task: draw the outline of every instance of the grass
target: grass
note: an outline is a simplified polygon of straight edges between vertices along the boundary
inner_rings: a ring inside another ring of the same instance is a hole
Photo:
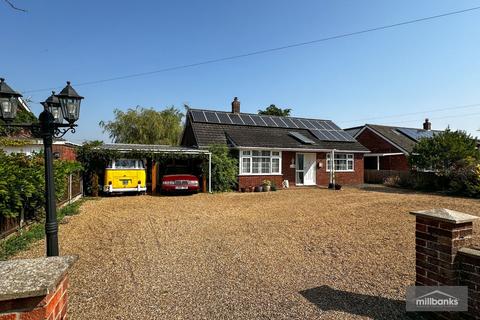
[[[33,243],[45,237],[45,227],[43,223],[38,222],[30,225],[27,229],[21,230],[16,234],[0,242],[0,260],[6,260],[14,255],[19,252],[25,250]],[[80,206],[86,200],[82,199],[66,206],[57,211],[57,221],[60,222],[66,216],[70,216],[78,214]]]

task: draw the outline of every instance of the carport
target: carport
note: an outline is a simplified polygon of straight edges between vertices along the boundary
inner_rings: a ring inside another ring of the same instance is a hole
[[[93,148],[98,152],[103,153],[104,157],[111,159],[121,157],[132,159],[144,159],[148,162],[146,163],[147,175],[147,187],[150,193],[156,193],[158,189],[160,174],[165,167],[178,165],[187,166],[193,173],[201,178],[202,192],[211,192],[212,188],[211,183],[211,153],[207,150],[201,150],[192,148],[162,145],[125,144],[104,144]]]

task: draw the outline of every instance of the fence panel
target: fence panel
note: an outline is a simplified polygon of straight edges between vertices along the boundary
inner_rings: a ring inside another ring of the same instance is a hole
[[[81,174],[74,174],[67,177],[68,183],[67,191],[64,196],[57,200],[57,208],[64,206],[83,194],[83,182]],[[36,213],[30,214],[25,214],[21,213],[18,217],[12,218],[6,218],[0,215],[0,239],[1,239],[7,236],[23,226],[24,219],[27,220],[32,220],[36,218]]]

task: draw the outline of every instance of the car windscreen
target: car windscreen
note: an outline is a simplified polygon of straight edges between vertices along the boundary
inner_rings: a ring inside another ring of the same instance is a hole
[[[167,167],[165,170],[165,175],[180,174],[191,174],[191,172],[189,172],[188,168],[179,166],[174,166],[176,167]]]

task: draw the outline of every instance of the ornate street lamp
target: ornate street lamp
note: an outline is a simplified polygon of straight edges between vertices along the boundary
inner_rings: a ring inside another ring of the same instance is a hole
[[[16,116],[17,109],[18,103],[18,98],[23,96],[16,92],[9,87],[6,82],[4,78],[0,78],[0,118],[8,122],[12,121]]]
[[[62,110],[58,97],[55,95],[55,91],[52,91],[52,95],[45,100],[45,101],[41,103],[44,107],[49,112],[52,114],[55,123],[59,124],[63,123],[63,119]]]
[[[85,98],[77,94],[77,93],[70,84],[70,81],[67,81],[67,85],[57,96],[59,100],[63,114],[64,119],[70,124],[74,123],[78,120],[80,111],[80,106],[81,100]]]
[[[47,256],[59,256],[58,235],[58,226],[56,216],[56,205],[53,166],[53,157],[52,146],[54,137],[61,137],[69,131],[75,133],[76,121],[78,120],[80,111],[80,103],[82,99],[68,82],[66,87],[57,95],[54,93],[43,102],[44,110],[39,114],[39,124],[24,124],[10,123],[16,117],[18,98],[22,96],[10,88],[2,78],[0,81],[0,108],[1,106],[0,118],[8,123],[4,126],[27,128],[34,134],[40,134],[43,139],[44,149],[45,168],[46,212],[45,233],[46,231],[46,246]],[[63,124],[64,119],[69,123]]]

